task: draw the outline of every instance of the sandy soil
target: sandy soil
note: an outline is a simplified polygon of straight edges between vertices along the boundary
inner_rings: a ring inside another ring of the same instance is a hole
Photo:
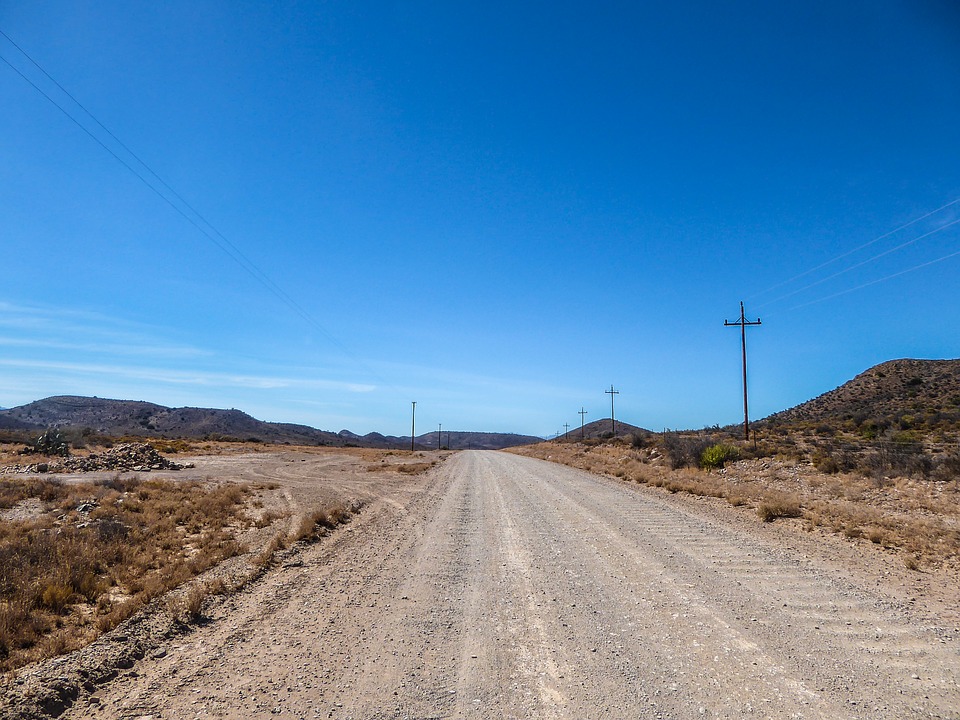
[[[292,509],[328,493],[365,500],[366,508],[354,521],[318,544],[300,548],[274,571],[213,609],[209,623],[171,640],[68,709],[66,718],[605,718],[960,718],[960,657],[953,577],[919,576],[840,540],[807,535],[785,524],[765,525],[721,503],[672,495],[533,459],[489,451],[465,451],[419,477],[366,470],[364,458],[300,453],[196,459],[198,474],[275,481]]]

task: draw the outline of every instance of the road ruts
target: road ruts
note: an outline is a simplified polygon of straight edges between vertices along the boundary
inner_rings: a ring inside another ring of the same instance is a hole
[[[416,490],[374,502],[350,528],[302,552],[300,559],[232,599],[211,621],[105,690],[97,707],[75,708],[71,717],[174,718],[212,717],[281,718],[846,718],[855,719],[960,718],[960,658],[952,634],[915,618],[912,611],[858,578],[853,570],[789,550],[758,533],[745,533],[655,493],[565,467],[498,452],[461,452],[430,473]]]

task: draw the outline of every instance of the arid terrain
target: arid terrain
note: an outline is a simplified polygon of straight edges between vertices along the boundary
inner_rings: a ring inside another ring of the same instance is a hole
[[[266,717],[295,718],[689,718],[960,718],[960,622],[957,579],[952,572],[912,569],[876,545],[836,534],[810,533],[797,522],[763,523],[753,509],[502,452],[470,451],[417,458],[284,448],[258,452],[239,449],[220,455],[195,455],[177,478],[239,482],[262,488],[265,507],[287,508],[290,524],[312,507],[348,498],[364,505],[358,515],[317,542],[290,544],[271,568],[233,593],[209,596],[193,623],[170,622],[157,613],[128,621],[82,651],[21,669],[5,678],[3,717],[47,716],[122,718]],[[421,473],[396,471],[416,459]]]

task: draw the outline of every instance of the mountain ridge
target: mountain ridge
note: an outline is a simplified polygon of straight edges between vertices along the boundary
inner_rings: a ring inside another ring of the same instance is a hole
[[[256,440],[266,442],[341,447],[351,445],[356,446],[405,449],[410,447],[410,436],[389,436],[374,432],[362,436],[345,429],[336,433],[298,424],[260,421],[240,410],[190,407],[172,408],[144,401],[117,400],[92,397],[63,395],[49,397],[20,406],[0,411],[0,429],[18,431],[41,431],[50,427],[86,429],[101,435],[160,438]],[[444,431],[443,438],[451,449],[495,449],[543,441],[542,438],[512,433],[493,433]],[[437,447],[437,431],[416,436],[415,443],[418,449]]]

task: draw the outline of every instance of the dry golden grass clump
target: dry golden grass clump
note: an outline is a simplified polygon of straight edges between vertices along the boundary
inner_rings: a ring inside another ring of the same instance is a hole
[[[152,599],[194,577],[224,559],[242,552],[235,533],[250,523],[244,509],[251,488],[232,484],[213,486],[197,483],[114,478],[102,483],[64,484],[44,478],[0,479],[0,508],[5,510],[0,526],[0,670],[6,670],[82,645],[133,614]]]

